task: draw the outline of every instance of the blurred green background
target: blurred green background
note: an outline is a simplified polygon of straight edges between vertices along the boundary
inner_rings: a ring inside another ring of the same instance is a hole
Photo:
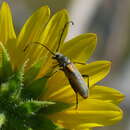
[[[127,115],[130,115],[130,105],[129,101],[130,95],[130,58],[130,0],[0,0],[0,4],[3,1],[7,1],[10,5],[13,13],[13,17],[16,31],[18,33],[28,17],[32,14],[35,10],[43,5],[47,5],[51,8],[52,14],[57,11],[61,9],[66,8],[69,10],[70,18],[75,24],[70,29],[67,39],[71,38],[82,33],[90,32],[98,34],[98,42],[96,50],[91,60],[108,60],[112,61],[112,69],[109,75],[101,84],[110,86],[119,90],[124,93],[126,97],[125,101],[120,105],[124,111],[124,117],[122,121],[117,124],[110,127],[99,128],[95,128],[95,130],[130,130],[130,117]]]

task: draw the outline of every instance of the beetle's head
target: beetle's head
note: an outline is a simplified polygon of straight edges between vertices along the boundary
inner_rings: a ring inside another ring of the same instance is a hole
[[[69,62],[69,59],[67,57],[60,53],[56,53],[54,57],[53,55],[53,59],[56,59],[59,63],[60,65],[65,64]]]
[[[65,56],[64,55],[60,53],[56,53],[55,56],[52,57],[55,59],[61,59]]]

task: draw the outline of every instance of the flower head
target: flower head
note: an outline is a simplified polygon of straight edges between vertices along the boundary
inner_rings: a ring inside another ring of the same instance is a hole
[[[2,54],[0,58],[0,124],[0,128],[6,130],[11,129],[44,130],[42,129],[48,130],[63,129],[65,128],[75,130],[89,130],[94,127],[111,125],[122,119],[122,110],[118,106],[125,96],[116,90],[105,86],[95,85],[109,73],[111,64],[109,61],[98,61],[83,65],[76,64],[76,66],[81,74],[89,76],[89,96],[86,100],[79,96],[79,104],[78,109],[75,109],[75,93],[69,83],[63,71],[59,71],[51,76],[52,73],[58,68],[53,66],[55,63],[51,53],[44,47],[43,47],[39,44],[44,44],[50,50],[55,53],[60,42],[59,52],[70,58],[71,62],[78,62],[85,63],[92,54],[96,46],[96,40],[97,42],[96,34],[90,33],[83,34],[65,42],[64,41],[68,31],[69,24],[65,25],[69,22],[68,13],[65,9],[60,11],[53,15],[50,20],[50,11],[48,7],[44,6],[37,10],[26,22],[17,37],[16,36],[13,25],[11,13],[10,9],[7,3],[4,2],[0,10],[0,51]],[[85,78],[86,84],[88,83],[88,78]],[[37,42],[38,44],[32,44]]]

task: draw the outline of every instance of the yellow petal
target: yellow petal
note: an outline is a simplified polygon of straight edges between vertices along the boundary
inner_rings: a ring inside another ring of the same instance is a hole
[[[53,51],[57,48],[60,41],[61,35],[65,26],[68,22],[68,14],[67,10],[63,9],[65,10],[62,10],[56,13],[51,19],[47,25],[44,31],[41,36],[40,41],[42,43],[47,46],[50,50],[53,49]],[[62,36],[62,40],[60,44],[62,44],[66,36],[67,32],[67,28],[66,27],[65,31]]]
[[[62,95],[62,91],[65,91],[60,89],[66,88],[65,87],[66,83],[69,84],[68,81],[65,76],[63,72],[61,71],[60,71],[56,73],[51,77],[49,78],[48,83],[46,87],[47,87],[47,93],[46,91],[45,95],[42,95],[45,97],[42,97],[47,99],[54,96],[54,98],[56,94],[57,96],[57,92],[60,93],[58,92],[59,90]]]
[[[8,40],[7,43],[6,47],[8,50],[11,60],[12,66],[14,67],[15,66],[16,68],[17,65],[17,61],[16,63],[17,58],[20,58],[19,55],[18,51],[16,47],[16,39],[11,39],[13,40]]]
[[[61,47],[63,42],[66,36],[68,29],[68,25],[65,29],[65,32],[64,29],[65,26],[68,22],[68,14],[66,10],[62,10],[58,12],[52,17],[44,31],[41,37],[40,42],[48,47],[51,51],[55,52],[58,47],[59,43],[60,45],[60,49]],[[52,62],[52,55],[51,53],[47,51],[48,50],[42,47],[42,54],[41,52],[40,56],[44,56],[45,59],[42,71],[41,73],[43,74],[45,73],[47,69],[49,69],[50,66]],[[61,37],[61,41],[60,43],[60,39]],[[62,32],[64,31],[64,33]],[[63,36],[62,34],[63,33]]]
[[[0,41],[5,44],[6,44],[7,41],[11,39],[15,39],[16,37],[16,35],[14,29],[12,20],[12,16],[10,8],[6,2],[3,2],[2,6],[0,10]]]
[[[124,100],[124,95],[117,90],[116,89],[103,86],[96,85],[96,86],[90,88],[90,92],[89,97],[91,99],[96,99],[103,100],[107,102],[111,102],[117,104],[118,104],[122,101]]]
[[[121,120],[123,115],[123,113],[121,109],[117,106],[114,104],[106,102],[99,100],[92,99],[88,99],[83,101],[79,104],[79,107],[76,111],[75,108],[71,108],[65,111],[53,114],[54,115],[50,115],[50,117],[53,121],[62,125],[66,128],[72,129],[77,127],[81,129],[84,129],[90,127],[99,127],[104,126],[111,125]]]
[[[82,130],[92,130],[92,128],[83,128]],[[81,130],[78,126],[77,128],[71,129],[74,130]]]
[[[17,43],[19,47],[20,48],[24,48],[27,43],[29,44],[30,42],[30,44],[35,41],[38,41],[40,36],[44,29],[49,19],[50,13],[50,8],[49,10],[48,6],[44,6],[42,7],[33,13],[34,14],[30,17],[29,18],[27,21],[24,25],[18,37],[18,39]]]
[[[86,63],[86,62],[90,57],[95,49],[97,40],[96,35],[97,34],[90,33],[86,33],[88,34],[83,34],[74,38],[71,40],[65,43],[61,51],[61,53],[62,53],[66,56],[70,58],[71,60],[76,62],[77,60],[77,62]]]
[[[43,95],[42,99],[47,99],[45,100],[51,99],[49,100],[54,100],[67,103],[72,104],[70,103],[75,104],[76,102],[76,95],[71,86],[70,85],[66,86],[61,86],[61,88],[57,89],[55,88],[55,84],[52,89],[49,88],[49,85],[48,87],[48,91]],[[79,102],[84,99],[80,96],[78,96],[78,100]],[[53,91],[53,88],[56,90],[57,91]]]
[[[21,62],[23,63],[25,60],[30,59],[29,61],[31,65],[32,61],[35,61],[38,54],[39,54],[41,47],[39,49],[39,46],[32,43],[38,41],[39,41],[41,35],[44,30],[47,23],[49,19],[50,15],[50,8],[49,10],[48,6],[44,6],[42,7],[35,12],[33,14],[27,21],[24,25],[18,37],[17,44],[17,50],[19,54],[19,57],[20,57],[22,57],[20,58],[18,58],[18,59],[17,63],[20,64]],[[21,60],[21,58],[23,59],[23,60],[22,62]],[[25,47],[26,49],[24,52]]]
[[[90,87],[101,80],[105,77],[107,76],[107,75],[110,71],[111,66],[111,62],[109,61],[95,61],[97,62],[93,62],[89,64],[85,65],[81,65],[79,66],[79,70],[82,75],[88,75],[89,77],[89,83]],[[88,79],[86,79],[86,82],[88,82]]]
[[[96,85],[92,87],[89,90],[89,97],[87,98],[92,99],[97,99],[102,100],[106,102],[111,102],[117,104],[118,104],[122,101],[124,100],[124,95],[117,90],[116,89],[103,86]],[[62,102],[75,104],[76,102],[76,97],[75,93],[69,84],[68,86],[62,87],[59,89],[55,91],[51,92],[47,92],[47,95],[46,93],[44,98],[60,101]],[[84,100],[79,94],[78,98],[78,102],[82,102],[80,101]]]

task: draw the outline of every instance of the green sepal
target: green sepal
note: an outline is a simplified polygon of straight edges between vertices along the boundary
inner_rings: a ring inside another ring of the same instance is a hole
[[[12,85],[15,83],[9,82],[5,82],[7,83],[2,83],[0,87],[0,100],[2,98],[6,98],[7,97],[8,98],[15,90],[15,85]]]
[[[23,87],[23,82],[24,68],[25,64],[23,64],[17,71],[12,74],[12,76],[10,76],[8,80],[4,83],[1,84],[0,89],[0,95],[3,96],[1,95],[5,96],[6,99],[6,96],[14,99],[18,99],[21,95],[22,85]]]
[[[54,101],[56,103],[51,106],[46,107],[46,108],[41,109],[41,111],[39,113],[47,115],[57,113],[55,112],[60,112],[72,106],[72,104],[70,104],[62,102]]]
[[[2,62],[0,66],[0,82],[5,82],[3,81],[9,80],[7,79],[11,76],[12,72],[12,68],[9,55],[3,44],[0,42],[0,45],[2,49]]]
[[[43,62],[39,61],[35,63],[26,71],[24,79],[24,83],[27,85],[31,83],[30,82],[34,80],[38,74],[41,68],[42,63]]]
[[[33,115],[37,114],[35,113],[37,112],[42,108],[47,108],[45,107],[51,106],[55,104],[55,102],[45,101],[30,100],[22,102],[19,106],[21,111],[21,112],[28,116]]]
[[[15,84],[16,82],[15,89],[15,90],[12,96],[14,98],[18,98],[16,99],[20,98],[21,94],[24,84],[23,85],[24,79],[24,70],[27,63],[27,61],[25,61],[25,63],[21,65],[18,69],[14,74],[14,75],[11,79],[12,82],[13,80]]]
[[[32,83],[27,86],[25,86],[22,92],[23,97],[25,98],[29,98],[32,99],[30,98],[36,99],[40,97],[46,90],[46,86],[45,88],[48,78],[49,77],[44,76],[46,77],[39,78],[41,79],[34,80],[31,82]]]
[[[30,126],[29,127],[25,121],[15,117],[8,117],[9,118],[7,123],[6,121],[6,125],[3,126],[2,129],[3,130],[33,130]]]
[[[44,116],[38,115],[40,116],[35,116],[32,118],[31,118],[30,122],[31,126],[33,129],[34,130],[63,130],[63,128],[61,128],[55,124],[50,120],[46,117]]]
[[[19,82],[18,84],[18,81],[17,81],[15,76],[14,75],[11,79],[6,82],[1,84],[0,89],[0,96],[2,96],[6,98],[12,97],[13,98],[14,98],[21,96],[19,95],[21,91],[21,87]]]
[[[22,85],[23,85],[24,79],[24,73],[25,67],[28,61],[27,59],[24,63],[24,64],[21,65],[15,72],[15,76],[17,81]]]
[[[5,117],[4,113],[0,113],[0,130],[5,123],[6,121],[6,115]]]

